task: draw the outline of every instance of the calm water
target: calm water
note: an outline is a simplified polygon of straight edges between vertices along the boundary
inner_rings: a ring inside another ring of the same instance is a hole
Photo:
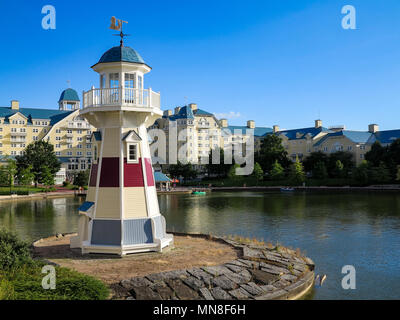
[[[159,195],[161,209],[167,220],[168,230],[207,233],[222,235],[240,235],[262,239],[273,243],[277,242],[295,248],[299,248],[315,261],[318,273],[328,275],[323,287],[314,289],[310,298],[319,299],[400,299],[400,195],[392,193],[297,193],[291,194],[252,192],[229,193],[225,192],[215,192],[207,196],[175,195]],[[82,199],[68,198],[14,203],[0,203],[0,224],[16,231],[28,241],[60,232],[75,232],[77,224],[77,209]],[[341,270],[344,265],[353,265],[357,272],[357,290],[342,290],[341,285]]]

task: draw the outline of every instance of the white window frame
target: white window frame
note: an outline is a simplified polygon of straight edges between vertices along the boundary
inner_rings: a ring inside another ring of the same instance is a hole
[[[128,143],[127,144],[127,163],[139,163],[139,154],[138,156],[139,150],[139,144],[135,142],[130,142]],[[130,156],[130,147],[132,146],[136,146],[136,159],[131,159]]]

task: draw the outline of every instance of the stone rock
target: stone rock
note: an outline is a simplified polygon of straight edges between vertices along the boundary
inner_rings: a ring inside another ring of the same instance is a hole
[[[202,297],[204,297],[205,300],[214,300],[214,299],[210,291],[206,288],[201,288],[199,291]]]
[[[179,299],[184,300],[195,300],[199,298],[199,296],[197,292],[193,290],[182,282],[181,280],[173,279],[169,279],[171,280],[167,280],[167,282],[170,287],[174,292]]]
[[[293,275],[287,274],[285,274],[280,277],[283,281],[284,280],[288,281],[292,283],[297,280],[298,277],[297,277]]]
[[[203,267],[200,269],[202,269],[210,274],[214,276],[218,276],[231,272],[229,269],[224,266],[211,266],[207,267]]]
[[[172,270],[174,271],[170,271],[162,273],[164,278],[164,280],[173,279],[182,279],[187,277],[188,275],[189,274],[185,271],[187,270]]]
[[[243,247],[243,257],[249,259],[259,259],[264,257],[262,250],[252,249],[248,247]]]
[[[169,300],[176,296],[172,289],[167,286],[163,281],[152,286],[152,289],[158,293],[164,301],[165,300]]]
[[[284,274],[289,272],[289,270],[285,268],[276,266],[276,265],[264,263],[265,262],[261,262],[260,264],[261,270],[265,269],[267,269],[263,271],[265,271],[274,274]]]
[[[251,294],[250,294],[245,290],[243,288],[239,288],[234,290],[229,291],[229,294],[235,298],[239,300],[242,300],[251,298]]]
[[[253,261],[248,260],[244,259],[239,259],[236,261],[238,261],[244,264],[248,267],[252,267],[253,265]]]
[[[228,262],[224,265],[232,265],[240,267],[248,267],[248,265],[238,260],[235,260]]]
[[[244,270],[239,273],[237,274],[239,275],[245,279],[247,283],[248,282],[251,281],[252,277],[251,273],[247,270]]]
[[[261,288],[261,289],[266,292],[271,292],[277,290],[277,288],[272,285],[264,285],[259,287]]]
[[[293,269],[297,270],[301,272],[304,272],[308,270],[308,267],[306,265],[302,264],[293,264]]]
[[[127,300],[137,300],[131,296],[130,296],[125,299]]]
[[[112,290],[113,294],[113,298],[121,298],[130,296],[130,293],[128,288],[126,288],[119,284],[115,283],[110,285],[110,289]]]
[[[274,286],[280,289],[285,288],[291,284],[290,282],[282,279],[281,279],[278,281],[273,283]]]
[[[279,276],[260,270],[252,270],[251,272],[254,280],[257,282],[267,285],[271,284],[280,278],[277,277]]]
[[[191,276],[187,278],[182,280],[183,282],[194,290],[197,291],[205,286],[204,282],[200,280],[193,276]]]
[[[234,298],[226,292],[221,288],[220,287],[216,287],[211,289],[210,290],[210,291],[215,300],[231,300]]]
[[[250,280],[248,278],[240,275],[241,274],[232,273],[228,273],[223,276],[225,276],[237,284],[241,284],[246,283]]]
[[[224,266],[231,270],[233,272],[238,273],[242,271],[244,267],[240,267],[235,265],[227,264],[224,265]]]
[[[193,269],[188,269],[187,272],[198,279],[204,282],[206,286],[210,286],[211,284],[212,276],[208,273],[199,268],[191,268]]]
[[[237,288],[238,287],[237,283],[236,283],[230,279],[225,275],[224,275],[216,277],[212,280],[212,284],[217,287],[219,287],[226,290],[232,290]]]
[[[147,279],[143,277],[134,277],[134,278],[123,280],[120,283],[123,287],[129,290],[133,289],[134,287],[149,286],[153,283]]]
[[[257,300],[277,300],[277,299],[281,300],[285,300],[287,297],[287,291],[283,290],[280,290],[273,292],[262,295],[255,298]]]
[[[130,291],[133,296],[136,300],[161,300],[161,296],[157,293],[156,293],[148,287],[135,287]]]
[[[249,282],[249,283],[241,285],[241,288],[245,290],[252,295],[255,296],[259,295],[264,293],[264,291],[258,286],[253,282]]]

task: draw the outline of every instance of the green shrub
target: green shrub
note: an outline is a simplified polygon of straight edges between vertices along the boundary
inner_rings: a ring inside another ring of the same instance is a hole
[[[0,230],[0,269],[7,270],[13,269],[18,267],[30,260],[30,252],[28,243],[21,240],[13,233],[4,229]]]

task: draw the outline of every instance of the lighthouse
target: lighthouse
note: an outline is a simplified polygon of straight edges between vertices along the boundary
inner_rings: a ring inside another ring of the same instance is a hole
[[[91,135],[92,152],[93,156],[87,197],[85,202],[79,207],[79,216],[78,235],[71,239],[71,248],[81,248],[82,253],[99,253],[124,255],[132,253],[151,251],[160,251],[173,243],[172,235],[167,234],[165,218],[160,214],[151,160],[147,127],[153,124],[156,119],[162,116],[160,105],[160,94],[145,86],[144,76],[152,69],[133,48],[124,45],[123,40],[124,35],[121,30],[121,44],[106,51],[92,69],[99,74],[99,87],[83,92],[83,104],[79,114],[98,130]]]

